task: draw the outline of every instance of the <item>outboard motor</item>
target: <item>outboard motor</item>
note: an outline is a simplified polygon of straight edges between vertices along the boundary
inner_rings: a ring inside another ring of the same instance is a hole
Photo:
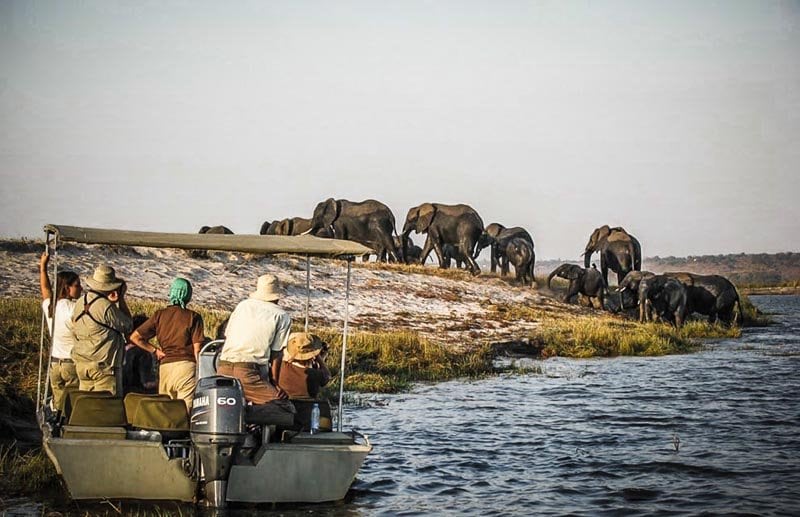
[[[199,379],[196,387],[191,414],[191,424],[190,429],[192,442],[200,458],[205,485],[204,489],[207,502],[214,507],[226,507],[226,497],[227,483],[232,463],[237,452],[246,439],[246,433],[244,425],[245,401],[241,384],[238,379],[221,376],[213,376]]]

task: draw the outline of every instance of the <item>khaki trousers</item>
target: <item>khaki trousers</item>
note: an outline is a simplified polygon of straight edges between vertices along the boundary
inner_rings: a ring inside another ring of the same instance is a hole
[[[80,386],[74,362],[60,362],[56,359],[51,362],[50,369],[50,380],[53,397],[53,408],[58,409],[63,408],[63,401],[66,389]]]
[[[122,369],[113,367],[101,362],[85,362],[75,361],[75,367],[79,382],[79,389],[82,391],[107,391],[116,396],[121,396],[123,392],[122,387]]]
[[[159,394],[164,394],[168,395],[173,399],[182,399],[186,403],[188,411],[191,411],[193,397],[196,384],[196,363],[192,361],[178,361],[159,365]]]

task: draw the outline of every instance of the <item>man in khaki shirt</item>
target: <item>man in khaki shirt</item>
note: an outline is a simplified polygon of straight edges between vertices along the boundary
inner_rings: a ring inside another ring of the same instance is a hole
[[[245,398],[254,404],[264,404],[277,399],[284,399],[288,396],[273,383],[277,372],[270,373],[270,363],[279,364],[282,350],[286,347],[291,326],[291,319],[288,313],[277,304],[284,291],[275,276],[269,274],[258,277],[257,288],[246,300],[239,303],[231,315],[225,332],[226,338],[225,344],[219,357],[218,374],[238,378],[242,384]]]
[[[129,309],[124,297],[127,287],[124,280],[117,278],[114,269],[106,265],[100,265],[95,270],[92,276],[84,280],[88,288],[76,302],[71,321],[71,325],[75,340],[71,354],[79,380],[79,389],[87,391],[108,391],[115,395],[122,395],[122,364],[127,335],[132,329],[132,321]]]

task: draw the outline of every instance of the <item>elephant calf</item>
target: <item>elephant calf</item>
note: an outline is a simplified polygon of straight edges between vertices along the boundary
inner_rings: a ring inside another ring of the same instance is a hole
[[[534,274],[535,254],[532,245],[526,240],[522,238],[514,238],[509,241],[503,253],[509,263],[514,264],[516,279],[522,284],[532,286],[534,282]]]
[[[580,293],[590,298],[590,302],[594,306],[594,300],[598,300],[601,309],[605,307],[604,297],[605,295],[605,285],[601,274],[595,267],[587,268],[583,268],[574,264],[562,264],[548,275],[547,283],[547,287],[550,288],[552,279],[555,276],[569,280],[570,284],[567,292],[563,299],[564,303],[570,303],[570,300]]]

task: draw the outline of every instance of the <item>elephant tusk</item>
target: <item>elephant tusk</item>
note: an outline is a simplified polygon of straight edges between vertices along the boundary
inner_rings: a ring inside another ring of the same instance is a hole
[[[310,229],[304,232],[298,235],[307,235],[311,233],[312,229],[310,227]]]

